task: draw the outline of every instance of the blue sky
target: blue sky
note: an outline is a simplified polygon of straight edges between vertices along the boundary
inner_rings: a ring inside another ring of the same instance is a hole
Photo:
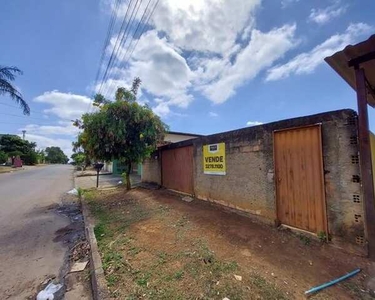
[[[115,56],[115,67],[110,69],[108,78],[102,84],[108,98],[113,97],[115,86],[127,86],[136,75],[143,80],[139,101],[147,104],[175,131],[209,134],[277,120],[344,108],[356,108],[355,94],[347,84],[323,61],[324,57],[340,49],[345,45],[366,39],[375,32],[375,1],[337,0],[318,1],[298,0],[263,1],[259,0],[195,0],[183,1],[161,0],[131,56],[125,56],[127,47],[136,45],[137,39],[129,39]],[[25,73],[14,82],[31,106],[31,117],[23,116],[10,98],[0,96],[0,133],[18,133],[25,128],[29,139],[37,142],[40,148],[58,144],[69,156],[71,152],[71,143],[77,133],[69,121],[90,110],[90,98],[100,86],[95,84],[95,77],[115,0],[54,1],[46,0],[33,1],[9,0],[3,1],[0,13],[0,34],[2,38],[0,49],[0,65],[17,66]],[[114,31],[105,53],[105,64],[114,47],[120,25],[129,3],[124,0],[118,9]],[[135,29],[148,2],[144,0],[140,2],[139,12],[129,29]],[[375,129],[375,114],[371,112],[371,127]],[[135,0],[129,6],[136,11]]]

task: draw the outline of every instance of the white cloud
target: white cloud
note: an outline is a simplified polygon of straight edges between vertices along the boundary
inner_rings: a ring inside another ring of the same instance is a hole
[[[221,72],[215,81],[202,87],[203,93],[215,103],[222,103],[235,94],[235,90],[249,80],[254,78],[260,72],[271,65],[278,59],[282,57],[287,51],[296,46],[297,42],[294,40],[294,36],[296,25],[286,25],[282,27],[274,29],[266,33],[261,32],[257,30],[252,30],[251,37],[249,44],[238,54],[234,63],[222,68]]]
[[[60,147],[65,154],[69,157],[71,156],[72,152],[72,141],[69,139],[51,138],[40,135],[34,134],[30,134],[26,133],[26,140],[37,143],[37,148],[40,149],[44,149],[47,147],[55,146]]]
[[[255,10],[260,6],[262,0],[197,0],[183,1],[168,0],[161,1],[152,19],[154,25],[158,31],[165,32],[176,46],[186,50],[207,51],[217,53],[224,53],[233,47],[237,37],[247,25],[253,22]]]
[[[194,100],[193,93],[201,94],[216,104],[225,102],[235,94],[237,88],[257,76],[260,72],[269,67],[297,44],[295,37],[296,25],[286,25],[273,29],[268,32],[262,32],[256,29],[255,13],[261,5],[262,0],[190,0],[184,1],[166,0],[160,2],[152,18],[149,30],[142,35],[131,58],[124,56],[129,46],[128,42],[122,47],[116,57],[115,66],[122,66],[121,69],[115,67],[109,71],[109,80],[104,83],[106,94],[113,96],[117,86],[129,86],[129,80],[137,76],[142,79],[141,91],[147,92],[149,99],[156,98],[160,101],[150,105],[159,115],[166,116],[173,113],[173,107],[186,108]],[[117,34],[112,37],[110,45],[107,50],[113,49],[117,38]],[[124,17],[126,4],[120,10],[119,14]]]
[[[153,108],[154,113],[160,116],[160,117],[164,117],[168,115],[170,113],[170,109],[168,103],[164,102],[160,102],[162,103],[157,104],[157,106]]]
[[[134,53],[133,59],[130,65],[129,72],[132,77],[139,76],[143,82],[142,87],[155,96],[173,98],[187,93],[187,89],[190,85],[191,71],[186,61],[174,46],[168,42],[166,38],[159,38],[157,32],[153,30],[142,36],[138,45],[137,49]],[[183,107],[189,104],[182,100],[177,104]],[[185,101],[190,101],[186,97]]]
[[[372,32],[373,28],[367,24],[361,23],[351,24],[344,33],[334,35],[308,52],[301,53],[285,64],[276,66],[270,69],[266,78],[267,81],[277,80],[285,78],[293,74],[299,75],[312,73],[318,66],[324,62],[324,58],[333,54],[338,51],[343,49],[346,45],[356,43],[359,38]]]
[[[213,112],[209,112],[209,116],[212,117],[218,117],[219,115],[217,113]]]
[[[71,122],[69,123],[64,123],[65,126],[45,125],[43,125],[29,124],[19,130],[25,130],[29,134],[49,135],[62,135],[73,136],[78,134],[79,130],[77,127],[73,126]]]
[[[57,116],[62,119],[69,120],[73,119],[80,118],[82,114],[87,112],[92,106],[92,100],[86,96],[68,93],[63,93],[55,90],[53,91],[46,92],[41,95],[34,98],[35,103],[36,102],[48,104],[52,107],[51,108],[45,109],[44,112],[53,114]]]
[[[334,18],[338,17],[347,11],[347,6],[342,6],[340,5],[340,1],[337,1],[334,5],[326,7],[327,8],[321,9],[312,9],[310,14],[309,16],[309,20],[316,23],[321,25],[326,23],[333,19]]]
[[[248,126],[253,126],[262,125],[263,123],[264,122],[254,121],[249,121],[245,124]]]

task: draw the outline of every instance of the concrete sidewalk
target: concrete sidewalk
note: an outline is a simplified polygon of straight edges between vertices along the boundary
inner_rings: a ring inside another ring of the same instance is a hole
[[[123,179],[120,175],[100,175],[99,178],[99,188],[112,187],[119,185],[120,180],[122,183]],[[88,176],[78,177],[76,176],[75,180],[76,186],[85,189],[96,188],[96,179],[97,181],[96,175],[94,176]],[[134,186],[138,185],[141,181],[141,180],[140,176],[135,174],[131,174],[131,180],[132,186]]]

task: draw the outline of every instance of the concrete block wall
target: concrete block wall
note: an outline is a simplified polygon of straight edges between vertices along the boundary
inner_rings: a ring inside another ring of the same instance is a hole
[[[189,142],[194,145],[194,192],[196,197],[203,200],[212,201],[237,210],[270,224],[274,224],[277,218],[274,176],[273,147],[273,132],[277,130],[311,125],[321,123],[322,127],[322,136],[324,175],[327,209],[328,229],[334,243],[339,246],[361,254],[366,254],[366,248],[363,205],[360,182],[353,182],[353,176],[360,176],[360,168],[357,162],[358,152],[356,112],[351,109],[342,110],[280,121],[253,127],[202,137]],[[226,146],[226,176],[203,174],[203,145],[216,143],[225,142]],[[160,155],[158,159],[147,160],[143,166],[143,181],[151,181],[161,184]],[[169,148],[186,146],[184,142],[166,146]]]
[[[150,158],[145,159],[142,165],[142,171],[141,178],[142,182],[157,183],[155,184],[161,185],[161,166],[160,151],[155,151],[150,157]]]
[[[266,132],[259,131],[254,136],[233,134],[220,136],[207,142],[210,143],[226,142],[226,176],[208,175],[203,173],[203,146],[206,142],[202,141],[198,142],[195,146],[195,169],[194,184],[195,196],[201,199],[212,201],[258,216],[268,223],[273,223],[276,218],[276,214],[273,184],[273,176],[272,153],[270,157],[267,156],[268,149],[266,140],[269,139]]]

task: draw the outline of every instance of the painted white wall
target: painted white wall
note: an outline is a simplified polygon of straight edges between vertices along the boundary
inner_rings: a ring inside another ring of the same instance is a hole
[[[113,172],[113,163],[111,162],[106,162],[104,165],[103,169],[101,170],[108,172]]]

